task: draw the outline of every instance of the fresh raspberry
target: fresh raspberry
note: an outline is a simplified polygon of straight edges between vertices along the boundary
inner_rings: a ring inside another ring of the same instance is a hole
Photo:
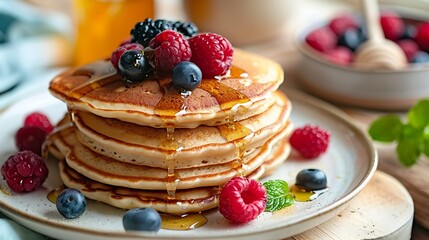
[[[47,134],[51,132],[54,128],[54,127],[50,121],[47,116],[42,113],[38,112],[34,112],[27,116],[24,121],[24,126],[34,126],[42,128],[46,133]]]
[[[117,69],[118,69],[118,65],[120,57],[124,54],[123,53],[127,51],[128,50],[132,50],[143,51],[144,49],[144,48],[141,44],[135,43],[127,43],[117,48],[112,54],[110,59],[113,66]]]
[[[403,21],[397,14],[392,12],[387,12],[389,13],[383,13],[380,18],[380,23],[383,31],[386,38],[391,40],[394,41],[399,39],[404,33],[405,29],[405,25]]]
[[[358,22],[356,20],[353,16],[344,14],[336,17],[330,21],[328,25],[331,30],[338,36],[341,36],[346,30],[353,29],[357,29],[359,26]]]
[[[330,134],[325,130],[317,126],[309,125],[299,128],[295,129],[290,138],[290,143],[292,147],[300,153],[303,157],[308,158],[315,158],[326,151],[328,147],[329,143]]]
[[[124,45],[132,43],[131,41],[131,37],[129,37],[125,39],[119,44],[119,47],[124,46]]]
[[[405,54],[409,63],[410,63],[419,50],[418,44],[413,41],[414,40],[405,39],[404,40],[400,40],[398,43],[399,47],[402,49]]]
[[[176,65],[180,62],[185,61],[189,61],[191,57],[191,50],[188,42],[182,34],[176,31],[172,30],[165,30],[157,35],[150,41],[149,45],[154,51],[154,62],[155,70],[159,72],[171,72]]]
[[[418,44],[421,50],[428,51],[429,53],[429,22],[425,23],[423,23],[418,26],[417,28],[417,32],[415,38],[416,43]]]
[[[44,161],[41,157],[30,151],[21,151],[9,157],[4,163],[1,168],[1,172],[6,182],[10,188],[17,192],[30,192],[38,188],[44,182],[48,175],[48,169],[46,166]]]
[[[308,45],[312,47],[314,49],[321,52],[325,52],[335,47],[337,43],[337,38],[334,32],[329,28],[318,28],[310,33],[305,39]]]
[[[225,75],[230,68],[232,64],[233,48],[230,42],[224,37],[214,33],[202,33],[204,34],[199,34],[189,39],[190,46],[192,51],[192,55],[191,62],[195,63],[201,70],[204,78],[212,78],[212,77]]]
[[[17,148],[18,146],[19,151],[27,150],[31,151],[40,156],[41,156],[42,145],[44,141],[46,138],[46,132],[42,129],[38,127],[34,126],[24,126],[18,130],[15,136],[15,141]]]
[[[336,47],[336,48],[329,50],[326,52],[324,54],[327,59],[332,62],[341,65],[348,65],[352,62],[354,57],[353,52],[349,49],[345,47]]]
[[[258,216],[265,210],[267,199],[266,189],[262,184],[255,180],[241,177],[234,177],[222,187],[219,199],[219,211],[224,217],[232,222],[239,223],[246,223],[254,219]]]

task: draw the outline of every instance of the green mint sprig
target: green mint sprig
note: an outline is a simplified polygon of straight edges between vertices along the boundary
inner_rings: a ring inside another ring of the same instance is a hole
[[[381,142],[397,142],[396,150],[398,158],[403,165],[407,166],[411,166],[416,163],[420,156],[423,154],[429,157],[429,99],[422,99],[408,111],[407,116],[408,122],[403,123],[399,117],[395,115],[384,115],[374,121],[370,126],[368,132],[373,140]]]
[[[263,183],[264,187],[266,188],[267,196],[267,202],[266,206],[265,211],[272,212],[280,210],[293,204],[294,202],[294,197],[289,191],[288,183],[282,180],[270,180],[268,181]]]

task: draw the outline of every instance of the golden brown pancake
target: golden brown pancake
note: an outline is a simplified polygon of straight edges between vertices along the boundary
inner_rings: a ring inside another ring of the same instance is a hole
[[[171,163],[167,162],[168,155],[174,155],[175,162],[173,166],[177,169],[226,163],[263,145],[266,140],[270,138],[285,125],[289,118],[291,108],[290,103],[281,92],[272,95],[276,98],[276,104],[263,113],[235,123],[216,126],[201,126],[190,129],[177,129],[169,133],[164,129],[142,126],[113,119],[103,118],[90,113],[80,111],[73,113],[73,120],[78,129],[78,136],[81,143],[98,153],[123,162],[154,167],[167,168]]]
[[[123,121],[154,127],[164,127],[191,128],[201,125],[218,125],[247,118],[265,111],[272,105],[271,93],[276,90],[283,81],[283,72],[280,65],[266,58],[239,50],[235,50],[232,67],[229,75],[219,79],[203,79],[200,86],[188,96],[184,96],[178,91],[172,87],[170,77],[153,77],[126,88],[121,77],[113,67],[109,61],[101,61],[64,72],[51,81],[49,89],[53,95],[66,102],[69,108],[88,111],[103,117],[119,119]]]
[[[272,156],[272,149],[277,143],[283,151],[287,146],[287,138],[291,130],[287,125],[271,138],[248,155],[236,159],[232,159],[226,163],[222,164],[179,169],[170,168],[166,169],[133,164],[121,162],[94,152],[80,143],[76,138],[75,128],[71,127],[61,130],[52,141],[53,143],[65,157],[67,164],[72,168],[88,178],[111,185],[140,189],[163,190],[187,189],[191,188],[222,185],[235,175],[239,174],[245,176],[254,171],[262,165],[264,161]],[[283,157],[280,155],[275,157],[278,158]],[[173,176],[169,175],[171,172]]]

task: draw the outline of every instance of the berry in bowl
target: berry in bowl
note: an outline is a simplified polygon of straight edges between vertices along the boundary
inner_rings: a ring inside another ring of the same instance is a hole
[[[351,13],[340,14],[319,24],[304,28],[297,36],[297,45],[302,57],[298,72],[302,87],[313,94],[336,103],[366,108],[386,110],[403,110],[408,108],[419,99],[426,97],[429,93],[429,83],[426,79],[429,72],[429,19],[423,17],[424,13],[414,10],[396,9],[383,10],[380,15],[380,24],[386,39],[393,41],[402,49],[407,61],[406,67],[398,69],[387,69],[383,68],[373,69],[362,68],[354,61],[359,48],[368,40],[366,28],[359,14]]]

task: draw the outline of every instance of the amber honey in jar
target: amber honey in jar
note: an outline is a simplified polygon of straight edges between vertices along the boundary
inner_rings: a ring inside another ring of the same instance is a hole
[[[154,18],[154,0],[74,0],[74,18],[76,29],[75,34],[76,34],[74,65],[81,65],[96,60],[108,58],[112,52],[119,44],[130,36],[130,32],[136,23],[149,17]]]

